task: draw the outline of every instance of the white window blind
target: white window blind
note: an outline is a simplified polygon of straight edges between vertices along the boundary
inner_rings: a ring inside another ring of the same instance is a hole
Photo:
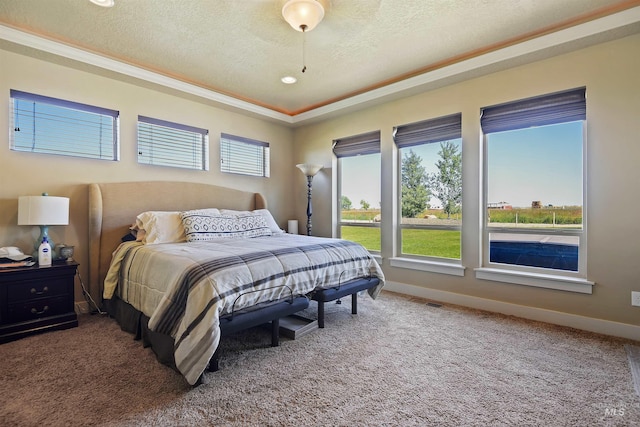
[[[222,132],[220,142],[221,172],[232,173],[262,177],[270,177],[269,143],[223,133]]]
[[[118,125],[119,115],[118,111],[10,89],[10,95],[12,102],[11,149],[17,151],[72,156],[105,160],[119,160],[118,139]]]
[[[138,163],[144,164],[185,168],[205,171],[209,169],[208,164],[208,130],[190,126],[142,116],[138,116]]]

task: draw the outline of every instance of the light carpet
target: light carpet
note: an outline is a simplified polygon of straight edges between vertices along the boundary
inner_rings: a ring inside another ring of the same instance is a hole
[[[640,347],[628,344],[625,347],[628,356],[630,368],[632,375],[633,382],[636,393],[640,396]]]
[[[0,424],[14,426],[482,426],[619,426],[640,425],[640,398],[635,392],[625,347],[639,343],[516,318],[453,306],[432,307],[425,301],[384,291],[376,301],[360,297],[359,314],[351,316],[349,298],[341,305],[327,304],[327,327],[294,340],[283,338],[280,347],[269,348],[270,336],[268,328],[256,328],[222,342],[221,371],[205,374],[205,383],[193,389],[175,371],[158,363],[150,349],[145,349],[111,319],[98,316],[81,315],[79,328],[39,335],[0,345]],[[304,314],[315,317],[315,302]]]

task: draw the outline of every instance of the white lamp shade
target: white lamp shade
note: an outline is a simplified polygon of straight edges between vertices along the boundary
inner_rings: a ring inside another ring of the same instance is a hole
[[[297,31],[303,31],[302,26],[306,26],[305,31],[309,31],[316,27],[319,22],[321,22],[324,16],[324,9],[321,3],[316,0],[290,0],[285,3],[282,10],[282,14],[285,20]]]
[[[68,225],[69,221],[69,198],[52,196],[20,196],[18,207],[18,225]]]
[[[296,167],[297,167],[307,176],[315,176],[323,167],[323,165],[309,164],[304,163],[306,164],[297,164]]]
[[[99,6],[104,7],[112,7],[115,5],[115,1],[113,0],[89,0],[93,3]]]

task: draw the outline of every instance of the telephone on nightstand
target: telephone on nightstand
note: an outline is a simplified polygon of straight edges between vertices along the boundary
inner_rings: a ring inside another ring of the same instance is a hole
[[[9,246],[0,248],[0,267],[9,267],[30,266],[34,264],[33,258],[29,255],[25,255],[19,248],[13,246]]]

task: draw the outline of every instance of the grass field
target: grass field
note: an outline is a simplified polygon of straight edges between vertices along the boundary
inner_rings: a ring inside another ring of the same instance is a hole
[[[402,253],[406,254],[459,259],[461,255],[461,232],[454,230],[402,229]],[[582,207],[576,206],[563,208],[555,208],[549,207],[536,209],[530,208],[516,208],[508,210],[490,209],[490,223],[519,224],[555,224],[569,226],[582,223]],[[360,243],[370,251],[380,251],[381,245],[380,228],[371,227],[343,226],[341,230],[342,238]],[[374,217],[380,214],[380,209],[361,210],[356,209],[341,211],[341,219],[347,221],[373,221]],[[426,210],[420,217],[434,215],[441,220],[448,217],[440,210]],[[455,219],[462,218],[458,214]]]
[[[440,230],[402,229],[402,253],[406,254],[438,257],[460,259],[460,231]],[[348,226],[342,226],[341,233],[343,239],[351,240],[359,243],[369,250],[376,251],[380,251],[381,245],[380,232],[379,228]]]
[[[489,209],[490,222],[495,223],[509,223],[530,224],[556,224],[561,225],[578,224],[582,224],[582,208],[578,205],[565,208],[516,208],[508,210]]]

